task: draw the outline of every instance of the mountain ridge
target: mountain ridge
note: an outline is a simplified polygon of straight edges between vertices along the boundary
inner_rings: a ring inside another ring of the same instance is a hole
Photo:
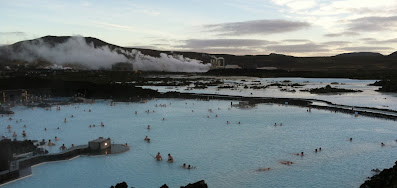
[[[118,46],[93,37],[83,37],[87,44],[92,44],[95,48],[107,46],[112,50],[119,49],[130,51],[134,49],[139,51],[143,54],[155,57],[159,57],[161,53],[163,53],[171,55],[176,54],[193,59],[196,59],[208,64],[213,57],[223,57],[227,64],[239,65],[241,67],[250,69],[258,67],[276,67],[280,69],[293,70],[316,70],[327,71],[348,69],[351,70],[366,70],[370,69],[374,70],[397,69],[397,51],[388,55],[384,55],[374,52],[353,52],[338,54],[334,56],[312,57],[299,57],[281,54],[272,53],[268,55],[243,55],[221,54],[214,54],[198,52],[180,51],[166,51]],[[57,44],[63,43],[73,36],[53,36],[49,35],[39,38],[30,40],[20,41],[13,44],[0,47],[0,64],[5,64],[14,62],[10,58],[10,49],[17,50],[21,48],[25,44],[32,44],[40,42],[40,41],[53,47]]]

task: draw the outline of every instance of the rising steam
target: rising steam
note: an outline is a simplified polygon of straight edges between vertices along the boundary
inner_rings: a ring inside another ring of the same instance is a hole
[[[85,38],[80,36],[73,36],[63,43],[59,43],[54,45],[49,44],[40,39],[34,42],[29,43],[27,42],[23,43],[20,49],[11,51],[10,55],[12,59],[30,62],[33,62],[39,59],[53,63],[52,68],[72,64],[78,64],[91,69],[110,69],[113,63],[125,62],[132,63],[134,70],[151,71],[180,72],[205,72],[209,70],[210,66],[209,64],[204,64],[198,60],[186,58],[181,55],[168,55],[162,52],[159,57],[154,57],[142,54],[140,51],[134,50],[126,50],[119,48],[112,50],[108,46],[94,47],[94,43],[87,44]]]

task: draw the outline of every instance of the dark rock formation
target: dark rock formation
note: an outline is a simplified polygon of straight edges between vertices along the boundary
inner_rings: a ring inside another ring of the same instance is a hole
[[[197,182],[192,184],[189,184],[185,186],[181,186],[181,188],[208,188],[208,186],[205,182],[204,180],[201,180]]]
[[[397,79],[395,80],[387,80],[377,81],[373,84],[369,84],[371,85],[376,86],[383,86],[377,90],[381,92],[397,92]]]
[[[128,188],[128,186],[126,182],[123,182],[116,184],[116,186],[111,186],[111,188]]]
[[[329,85],[326,86],[321,88],[317,88],[306,90],[299,90],[302,91],[307,91],[311,93],[319,94],[326,93],[337,93],[354,92],[363,92],[360,90],[354,90],[339,88],[333,88]]]
[[[33,142],[29,140],[21,141],[12,141],[9,139],[5,139],[0,141],[0,171],[7,170],[9,169],[9,164],[8,164],[13,158],[13,154],[21,154],[30,152],[37,153],[43,153],[35,146],[34,146]]]
[[[359,187],[362,188],[396,188],[397,186],[397,161],[396,161],[394,166],[393,167],[389,169],[385,169],[378,174],[370,178],[370,180],[364,181],[366,182]]]
[[[181,186],[181,188],[208,188],[208,185],[206,184],[204,180],[200,180],[200,181],[190,184],[189,184],[185,186]],[[126,182],[121,182],[123,183],[119,183],[115,186],[111,186],[110,188],[128,188],[128,186]],[[160,187],[161,188],[170,188],[165,184]]]

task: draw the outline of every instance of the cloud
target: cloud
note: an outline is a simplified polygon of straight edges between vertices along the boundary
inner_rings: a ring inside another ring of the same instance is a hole
[[[328,37],[334,37],[349,36],[359,36],[360,34],[356,32],[348,31],[344,31],[346,32],[334,33],[326,34],[323,36]]]
[[[374,51],[378,51],[391,50],[394,48],[386,47],[380,47],[364,46],[359,46],[357,47],[349,47],[339,48],[339,50],[346,51],[360,52],[367,51],[373,52]]]
[[[238,47],[226,48],[221,47],[217,48],[197,48],[193,50],[187,50],[185,51],[199,52],[213,54],[225,54],[242,55],[253,55],[264,54],[264,49],[262,48],[252,48]]]
[[[311,43],[304,43],[306,44],[287,45],[271,45],[266,47],[267,50],[272,52],[281,53],[293,53],[318,52],[324,52],[329,50],[326,45]]]
[[[0,32],[0,36],[11,36],[9,35],[18,36],[24,36],[27,34],[23,32],[17,32],[19,31],[15,32]]]
[[[296,43],[307,43],[312,42],[310,40],[302,39],[285,39],[287,40],[283,40],[283,42]]]
[[[215,32],[219,33],[218,35],[230,36],[253,35],[265,35],[278,33],[282,33],[300,30],[302,29],[309,28],[310,26],[309,22],[292,21],[276,19],[277,20],[257,20],[241,22],[236,22],[224,23],[218,24],[204,25],[204,28],[211,32]]]
[[[327,41],[329,42],[324,42],[320,44],[326,45],[337,46],[341,46],[349,44],[351,44],[351,42],[347,41]]]
[[[365,31],[363,32],[371,31],[375,31],[392,30],[397,28],[397,16],[383,17],[376,16],[372,16],[370,17],[364,17],[356,19],[350,20],[350,22],[348,25],[349,30],[354,31]]]
[[[393,38],[395,39],[381,40],[375,40],[377,39],[370,40],[366,40],[366,43],[371,44],[390,44],[397,43],[397,38]]]
[[[281,6],[285,6],[287,7],[293,11],[296,11],[309,9],[315,7],[317,4],[316,0],[271,0],[276,4]]]
[[[190,40],[186,40],[182,41],[186,44],[177,47],[196,49],[197,48],[208,48],[227,47],[255,47],[262,46],[268,44],[274,44],[274,42],[271,42],[266,40],[246,39],[188,39]]]
[[[359,40],[366,41],[376,41],[376,39],[375,38],[371,38],[367,37],[368,38],[362,38]]]

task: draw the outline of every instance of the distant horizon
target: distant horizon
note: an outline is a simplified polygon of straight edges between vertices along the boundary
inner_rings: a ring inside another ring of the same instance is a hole
[[[289,56],[298,57],[330,57],[339,55],[344,54],[365,53],[369,53],[380,54],[384,56],[388,56],[397,51],[392,52],[388,54],[383,54],[379,52],[375,51],[352,51],[336,54],[331,55],[315,56],[299,56],[287,54],[271,52],[267,54],[241,54],[221,53],[211,53],[200,51],[177,50],[157,49],[145,48],[145,46],[124,46],[116,44],[111,43],[96,37],[78,35],[66,36],[46,35],[41,37],[30,39],[29,39],[18,41],[12,44],[0,44],[0,47],[5,46],[13,45],[14,44],[25,41],[38,39],[50,36],[53,37],[67,37],[80,36],[86,38],[91,37],[89,38],[94,38],[113,45],[123,47],[121,48],[126,48],[143,49],[147,50],[166,51],[174,51],[181,52],[204,53],[214,55],[225,55],[246,56],[252,56],[269,55],[273,54]]]
[[[164,1],[160,0],[144,1],[116,0],[111,2],[86,0],[58,1],[0,0],[0,26],[0,44],[10,44],[23,40],[38,38],[47,34],[62,36],[82,35],[95,37],[113,44],[124,46],[137,46],[156,50],[201,52],[214,54],[255,55],[275,53],[302,57],[323,56],[353,52],[370,51],[387,54],[397,51],[397,1],[393,0],[278,0],[178,0]]]

